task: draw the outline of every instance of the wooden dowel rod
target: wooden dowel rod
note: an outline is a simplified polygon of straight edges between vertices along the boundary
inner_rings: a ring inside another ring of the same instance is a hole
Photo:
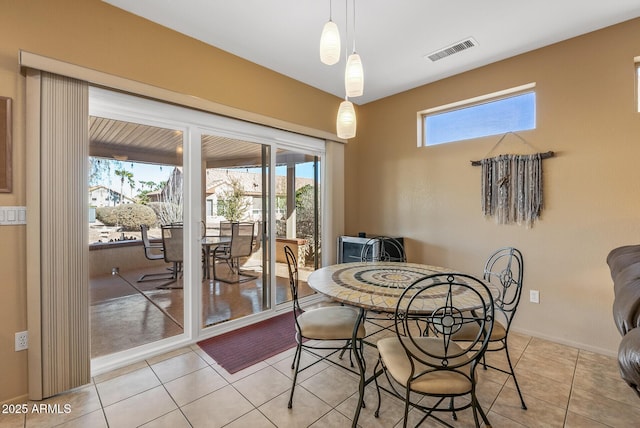
[[[550,152],[541,153],[540,156],[541,159],[545,159],[549,158],[554,157],[554,152],[552,151],[548,151]],[[478,160],[476,161],[471,161],[471,165],[474,166],[480,166],[482,161]]]

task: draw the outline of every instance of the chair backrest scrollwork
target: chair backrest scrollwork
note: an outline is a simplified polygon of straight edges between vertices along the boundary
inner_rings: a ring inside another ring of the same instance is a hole
[[[416,379],[428,373],[443,370],[455,371],[468,378],[475,375],[464,367],[471,364],[473,369],[482,357],[487,348],[494,321],[494,308],[493,297],[485,282],[470,275],[455,273],[442,273],[422,277],[405,289],[398,301],[395,314],[395,326],[396,332],[407,354],[414,362],[410,379]],[[467,342],[454,342],[453,336],[469,322],[480,327],[479,332],[487,332],[487,334],[478,333],[474,340]],[[415,320],[421,318],[430,330],[428,335],[415,327]],[[427,301],[430,309],[426,310],[425,305]]]
[[[484,279],[496,286],[500,289],[500,294],[496,300],[495,304],[500,316],[505,323],[505,328],[508,330],[517,309],[521,296],[522,291],[524,267],[522,253],[517,249],[513,247],[503,247],[493,253],[489,258],[485,264],[484,271]]]
[[[403,244],[396,238],[380,236],[370,238],[363,246],[361,253],[360,261],[365,262],[381,261],[394,262],[407,262],[406,255]]]

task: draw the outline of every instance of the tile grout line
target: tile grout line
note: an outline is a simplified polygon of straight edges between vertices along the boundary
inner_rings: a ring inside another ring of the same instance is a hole
[[[575,359],[572,377],[571,381],[569,394],[565,409],[565,415],[563,423],[563,427],[566,426],[568,418],[570,404],[574,391],[574,386],[577,370],[578,362],[580,358],[580,352],[579,348]]]
[[[270,423],[276,425],[260,408],[249,401],[248,398],[237,389],[234,383],[252,376],[265,368],[271,368],[288,377],[287,373],[283,373],[276,365],[284,367],[282,363],[291,356],[285,356],[265,363],[265,367],[259,369],[237,379],[232,382],[226,377],[217,371],[214,363],[206,360],[200,355],[192,349],[188,349],[205,362],[205,367],[210,368],[224,379],[225,384],[233,387],[235,391],[239,394],[251,404],[251,410],[226,424],[231,424],[255,410]],[[569,386],[569,396],[564,411],[563,426],[566,426],[569,420],[570,403],[576,392],[576,383],[579,374],[578,365],[582,356],[585,351],[578,349],[576,355],[573,359],[573,363],[571,379]],[[350,418],[337,408],[354,396],[350,395],[335,406],[327,402],[299,383],[296,388],[300,387],[319,400],[329,406],[329,409],[315,420],[305,426],[310,426],[322,419],[334,411],[348,419]],[[183,411],[174,398],[169,392],[166,383],[161,380],[156,372],[153,368],[149,360],[144,360],[145,364],[141,369],[147,367],[151,369],[155,377],[160,383],[165,391],[180,411],[189,426],[193,426]],[[103,398],[98,389],[98,383],[94,377],[92,377],[92,386],[97,396],[99,405],[106,424],[110,425],[106,415],[105,407],[103,404]],[[527,351],[534,352],[537,347],[532,347],[533,338],[529,338],[526,343],[519,356],[514,368],[520,364]],[[497,397],[503,392],[507,384],[509,377],[501,386],[499,391],[489,407],[487,413],[491,412],[494,406],[497,401]],[[284,394],[286,395],[291,389],[287,389],[286,391],[266,401],[261,406],[270,402]],[[326,371],[326,370],[333,365],[329,365],[310,377],[316,376]],[[171,413],[172,411],[145,422],[146,423],[157,420]],[[165,361],[184,354],[178,354],[160,361]],[[27,427],[27,422],[25,416],[22,426]],[[183,377],[193,372],[179,375],[176,379]],[[594,420],[589,416],[579,415],[590,420]],[[139,392],[133,395],[138,395],[153,388]],[[499,415],[510,420],[507,416]],[[119,376],[126,375],[126,373]]]

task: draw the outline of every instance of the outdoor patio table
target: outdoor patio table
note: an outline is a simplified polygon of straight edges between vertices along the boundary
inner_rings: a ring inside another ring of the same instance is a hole
[[[366,380],[363,357],[360,353],[355,339],[358,325],[364,321],[366,311],[394,313],[400,296],[407,287],[417,280],[429,275],[445,273],[462,273],[448,268],[412,263],[390,262],[355,262],[326,266],[311,273],[307,280],[310,287],[316,291],[327,296],[336,301],[359,308],[359,317],[354,328],[354,334],[351,343],[360,374],[359,393],[359,398],[352,424],[356,428],[363,401],[365,386],[372,381],[376,374]],[[438,296],[430,296],[420,300],[420,314],[428,315],[443,304],[443,299]],[[490,283],[486,283],[490,290],[494,301],[498,294],[498,289]],[[471,307],[458,307],[462,310],[470,310],[475,308]]]
[[[231,241],[231,236],[204,236],[202,239],[202,245],[205,252],[205,276],[208,280],[210,277],[210,264],[212,247],[214,248],[221,245],[228,245]]]

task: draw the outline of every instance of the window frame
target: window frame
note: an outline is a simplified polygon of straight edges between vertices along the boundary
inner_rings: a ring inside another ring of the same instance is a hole
[[[430,147],[436,145],[441,145],[465,140],[458,140],[436,144],[428,145],[426,141],[426,118],[431,115],[444,113],[459,110],[509,98],[520,95],[533,92],[535,94],[536,82],[530,83],[483,95],[450,103],[443,105],[423,110],[417,112],[417,147]],[[537,109],[537,99],[534,108]],[[483,137],[474,137],[478,139]]]

